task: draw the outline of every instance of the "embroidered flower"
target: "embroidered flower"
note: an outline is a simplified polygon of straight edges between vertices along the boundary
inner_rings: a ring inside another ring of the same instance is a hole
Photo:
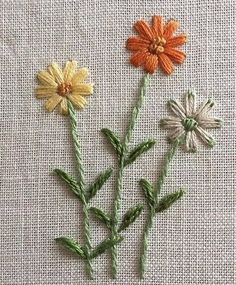
[[[176,21],[172,20],[164,24],[163,21],[163,17],[159,16],[153,16],[152,21],[152,27],[146,22],[142,20],[135,22],[134,29],[138,32],[139,36],[130,37],[127,42],[127,48],[133,52],[130,61],[135,67],[143,66],[145,71],[152,74],[156,71],[159,66],[165,73],[169,75],[173,72],[174,68],[173,62],[179,64],[183,63],[186,56],[184,52],[176,48],[186,43],[187,38],[185,34],[174,36],[173,35],[178,28],[180,24]]]
[[[68,61],[65,66],[63,70],[62,70],[57,63],[53,63],[49,66],[47,71],[42,71],[38,73],[37,77],[39,81],[40,85],[36,88],[36,98],[48,98],[45,104],[45,108],[51,113],[58,105],[61,114],[67,115],[68,111],[67,100],[70,100],[74,106],[80,109],[83,109],[87,103],[84,97],[93,94],[93,84],[88,83],[84,83],[84,81],[88,76],[88,68],[81,68],[77,71],[77,61]]]
[[[161,120],[161,126],[165,129],[169,129],[171,132],[169,136],[170,141],[174,141],[179,138],[184,138],[184,144],[187,152],[197,152],[197,140],[199,139],[208,146],[212,147],[216,144],[214,140],[206,130],[206,129],[217,128],[221,127],[222,121],[219,119],[209,116],[210,111],[214,105],[213,101],[209,99],[207,100],[196,109],[195,106],[195,95],[190,90],[185,97],[185,107],[179,101],[171,100],[169,101],[169,105],[172,111],[176,116],[168,117]]]

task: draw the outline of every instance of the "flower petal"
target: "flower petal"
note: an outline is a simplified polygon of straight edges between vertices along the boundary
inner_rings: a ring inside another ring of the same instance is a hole
[[[182,126],[181,120],[182,121],[179,117],[167,117],[161,120],[160,121],[160,126],[165,129],[174,129]]]
[[[181,103],[177,100],[172,100],[172,99],[168,101],[168,104],[171,109],[176,115],[182,119],[185,119],[186,117],[184,108]]]
[[[72,95],[68,96],[68,98],[75,106],[76,107],[80,109],[83,109],[87,103],[87,102],[83,97],[79,95],[71,94]]]
[[[67,99],[65,98],[63,98],[59,105],[59,112],[63,115],[68,115],[69,111],[68,113],[68,106]]]
[[[60,96],[56,94],[52,96],[46,101],[45,105],[45,109],[46,107],[47,111],[52,112],[56,107],[62,100],[63,98]]]
[[[139,20],[141,21],[137,21],[134,25],[134,29],[138,32],[141,37],[145,39],[152,40],[156,37],[155,36],[151,28],[148,24],[148,23],[143,20]]]
[[[81,95],[86,96],[84,95],[89,95],[93,94],[93,84],[89,83],[82,83],[78,84],[76,86],[72,86],[72,93],[75,94],[75,93]]]
[[[132,51],[147,50],[150,44],[150,41],[143,39],[139,37],[130,37],[127,41],[127,46],[126,44],[127,49],[131,50]]]
[[[149,52],[137,51],[139,52],[136,52],[132,55],[130,59],[130,63],[134,65],[135,67],[139,67],[140,66],[145,64],[143,63],[145,63],[147,59],[150,54]]]
[[[214,128],[219,128],[221,127],[223,122],[222,121],[222,120],[216,118],[210,117],[201,117],[198,121],[199,126],[200,126],[204,129],[211,128],[209,129]]]
[[[214,101],[213,101],[210,99],[207,100],[201,104],[199,108],[197,110],[195,114],[194,113],[195,118],[200,118],[200,117],[205,115],[211,110],[214,105]]]
[[[175,140],[180,138],[185,134],[185,130],[184,130],[183,126],[176,128],[169,134],[168,138],[171,142],[175,141]]]
[[[170,20],[164,27],[164,31],[163,35],[166,40],[170,38],[175,33],[179,26],[179,22],[178,21]]]
[[[195,111],[195,92],[189,90],[185,97],[185,110],[186,116],[193,116],[193,115]]]
[[[50,74],[52,75],[57,83],[60,84],[63,82],[63,73],[60,67],[57,63],[51,63],[53,64],[49,65],[48,69]]]
[[[174,61],[176,63],[183,63],[184,59],[185,61],[186,55],[184,52],[174,48],[170,47],[165,47],[164,52],[164,53],[168,55],[170,59]]]
[[[80,68],[78,71],[73,77],[71,83],[72,81],[72,85],[77,85],[77,84],[82,82],[88,77],[89,73],[89,72],[88,68],[83,67],[85,68]]]
[[[77,61],[67,61],[67,62],[63,71],[64,82],[69,83],[70,83],[76,71],[77,65]]]
[[[167,43],[166,43],[165,47],[177,47],[182,45],[186,43],[187,41],[187,35],[183,34],[182,35],[176,36],[168,39]]]
[[[153,16],[152,19],[152,23],[153,29],[155,33],[155,36],[160,37],[163,35],[164,28],[163,21],[163,17],[159,16]]]
[[[159,54],[159,62],[160,66],[165,73],[169,75],[173,72],[174,68],[174,66],[172,62],[168,56],[163,53]]]
[[[37,77],[39,81],[42,85],[48,86],[52,86],[56,87],[57,86],[57,82],[56,84],[54,77],[49,74],[48,71],[40,71],[37,75]]]
[[[186,142],[185,147],[187,152],[190,152],[195,153],[197,150],[197,139],[196,135],[194,131],[188,131],[186,135]]]
[[[156,70],[158,67],[158,56],[153,54],[150,54],[147,58],[146,63],[145,61],[144,69],[149,73],[153,74]]]
[[[209,146],[212,147],[214,146],[216,142],[215,142],[214,138],[207,133],[202,127],[198,126],[195,130],[195,131],[198,136],[203,142],[204,143]]]
[[[46,86],[40,86],[38,87],[37,87],[35,91],[36,95],[36,97],[40,99],[41,98],[48,98],[56,94],[57,90],[57,88],[56,87]]]

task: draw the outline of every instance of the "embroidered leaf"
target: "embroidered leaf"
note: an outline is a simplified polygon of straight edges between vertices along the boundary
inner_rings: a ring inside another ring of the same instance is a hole
[[[91,207],[90,210],[97,218],[101,221],[109,228],[111,227],[112,223],[112,219],[110,215],[103,210],[95,207]]]
[[[106,128],[105,128],[101,130],[102,132],[106,137],[110,143],[111,144],[118,155],[120,157],[122,155],[123,151],[123,146],[119,138],[115,133],[110,130]]]
[[[156,213],[162,212],[167,209],[175,202],[182,197],[185,192],[182,190],[175,192],[167,195],[162,198],[159,202],[156,208]]]
[[[118,231],[119,232],[123,231],[125,229],[136,220],[141,213],[143,209],[143,206],[141,205],[137,205],[137,206],[130,208],[123,217],[121,224]]]
[[[148,151],[156,142],[155,140],[150,139],[144,142],[143,142],[133,149],[128,156],[128,157],[125,162],[125,166],[132,163],[142,154]]]
[[[115,245],[119,243],[123,240],[123,238],[122,236],[118,236],[113,238],[110,238],[106,239],[102,242],[91,252],[90,257],[90,258],[94,258],[103,253],[107,250],[111,248]]]
[[[144,194],[148,204],[150,207],[154,207],[156,203],[154,195],[153,187],[154,186],[147,181],[148,180],[142,179],[140,181],[140,185],[142,188],[144,192]]]
[[[70,176],[65,172],[62,170],[58,169],[54,169],[54,172],[64,181],[65,181],[70,188],[74,194],[76,194],[79,199],[81,199],[81,190],[77,182],[74,178]]]
[[[93,197],[96,195],[97,191],[101,189],[104,184],[110,177],[113,171],[110,167],[109,169],[108,169],[100,174],[95,181],[89,188],[87,192],[87,199],[88,201]]]
[[[78,242],[70,238],[64,237],[60,237],[55,239],[55,241],[59,243],[72,252],[78,254],[80,257],[85,258],[86,258],[86,255],[84,250],[78,243]]]

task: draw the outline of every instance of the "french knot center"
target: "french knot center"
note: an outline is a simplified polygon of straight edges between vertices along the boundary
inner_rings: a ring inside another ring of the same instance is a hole
[[[149,51],[154,54],[158,54],[164,52],[164,45],[166,44],[166,40],[162,37],[158,37],[158,38],[154,40],[151,44],[149,48]]]
[[[72,85],[69,83],[60,83],[62,84],[58,85],[57,92],[59,95],[63,97],[69,94],[70,92],[71,94],[72,89]]]
[[[186,131],[193,131],[198,125],[198,123],[194,118],[190,117],[186,117],[182,122],[182,124],[184,127]]]

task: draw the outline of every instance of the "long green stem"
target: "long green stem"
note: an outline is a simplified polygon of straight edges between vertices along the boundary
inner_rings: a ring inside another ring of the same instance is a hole
[[[79,185],[81,189],[82,194],[81,195],[81,199],[83,204],[84,222],[84,228],[85,248],[88,256],[86,261],[86,269],[90,278],[93,279],[93,269],[91,259],[89,258],[91,249],[92,248],[91,241],[90,226],[87,201],[86,202],[85,193],[85,185],[84,170],[82,158],[81,149],[77,128],[77,119],[75,111],[71,103],[69,101],[68,103],[69,110],[71,129],[73,142],[74,144],[75,153],[77,164],[77,168],[79,176]]]
[[[148,217],[147,222],[144,229],[143,238],[142,251],[140,259],[140,277],[143,278],[145,273],[146,267],[147,254],[148,246],[148,239],[150,231],[153,225],[153,221],[156,213],[155,212],[155,206],[151,206],[153,207],[149,207]],[[159,177],[156,183],[155,188],[155,197],[156,203],[157,205],[158,196],[160,193],[163,185],[167,176],[171,161],[172,161],[175,154],[180,143],[180,141],[176,140],[171,146],[170,150],[167,153],[165,157],[163,166]]]
[[[115,197],[114,206],[114,211],[113,215],[114,221],[112,229],[112,237],[114,238],[117,236],[120,219],[121,197],[122,192],[123,188],[123,178],[125,165],[125,161],[128,150],[129,145],[138,117],[146,95],[146,91],[148,86],[149,80],[149,74],[146,74],[142,79],[137,103],[133,110],[129,125],[125,136],[124,143],[123,147],[124,147],[123,153],[121,155],[119,163],[119,167],[117,181],[117,189]],[[112,278],[116,278],[117,274],[118,260],[118,256],[117,245],[112,248]]]

